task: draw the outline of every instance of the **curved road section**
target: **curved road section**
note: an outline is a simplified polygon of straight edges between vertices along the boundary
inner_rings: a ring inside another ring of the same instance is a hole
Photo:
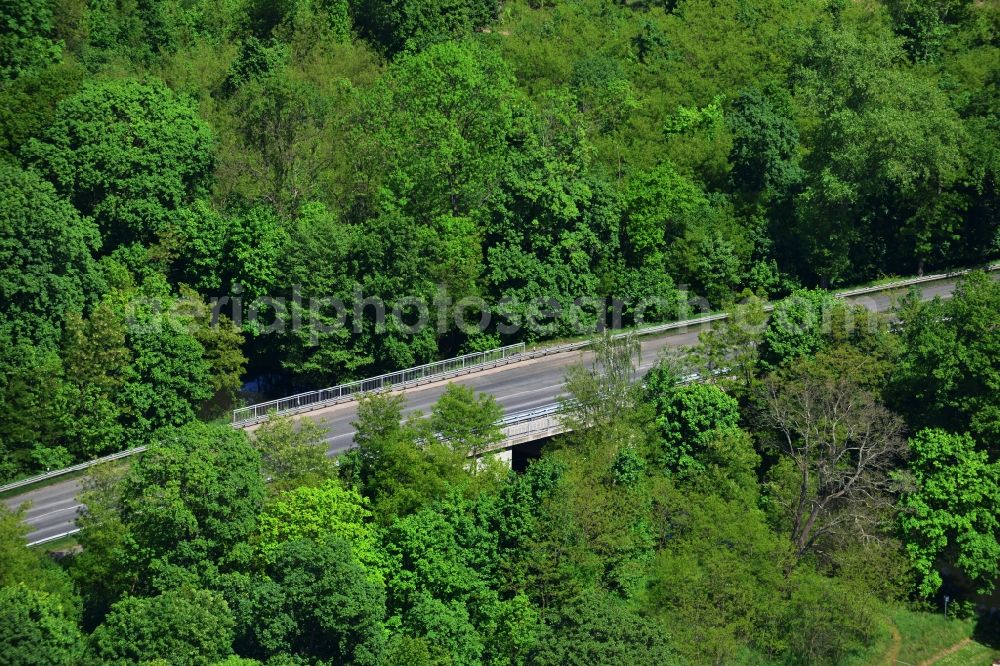
[[[555,402],[563,391],[565,372],[570,365],[590,361],[591,355],[588,351],[572,351],[528,360],[401,391],[406,397],[406,412],[420,411],[427,413],[443,392],[449,381],[469,386],[476,391],[493,394],[506,413],[528,410]],[[30,545],[75,532],[75,519],[82,506],[76,497],[82,487],[79,479],[71,479],[25,492],[3,501],[12,509],[30,501],[25,520],[32,530],[27,538]],[[326,430],[329,454],[334,455],[352,447],[354,432],[352,424],[356,417],[356,402],[348,402],[302,414],[295,418],[311,418]],[[703,326],[693,326],[687,329],[677,329],[661,336],[641,339],[641,371],[654,365],[663,350],[694,345]],[[899,290],[846,298],[871,310],[885,311],[891,308],[895,296]],[[956,279],[946,279],[918,286],[925,301],[938,296],[948,298],[954,290]]]

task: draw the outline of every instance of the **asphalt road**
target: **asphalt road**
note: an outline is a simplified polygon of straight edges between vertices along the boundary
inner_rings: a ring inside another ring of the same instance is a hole
[[[566,369],[573,364],[590,362],[591,353],[574,351],[511,364],[449,380],[472,387],[477,391],[493,394],[506,413],[518,412],[553,403],[562,393]],[[77,513],[82,506],[76,497],[80,490],[80,480],[74,479],[29,491],[4,501],[11,509],[30,501],[25,520],[32,530],[28,537],[29,543],[64,534],[73,528]],[[356,403],[350,402],[303,414],[300,418],[310,418],[324,427],[328,434],[326,439],[331,455],[344,451],[352,446],[354,430],[351,424],[356,416]],[[664,349],[685,347],[696,343],[700,327],[692,327],[687,330],[676,330],[662,337],[641,339],[641,371],[652,367]],[[418,410],[426,414],[444,390],[448,382],[438,382],[406,390],[406,413]],[[872,310],[884,311],[892,307],[893,295],[882,293],[849,299]],[[925,299],[941,296],[947,298],[954,288],[954,281],[932,282],[922,288],[922,294]]]

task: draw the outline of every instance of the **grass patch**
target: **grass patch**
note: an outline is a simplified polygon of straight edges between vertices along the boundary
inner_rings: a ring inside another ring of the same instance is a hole
[[[76,547],[79,544],[76,533],[72,535],[68,535],[59,539],[39,545],[37,548],[46,553],[50,553],[69,550]]]
[[[875,637],[871,645],[858,652],[846,655],[838,662],[839,666],[881,666],[883,658],[889,650],[892,643],[892,636],[889,626],[888,618],[881,618],[878,623]]]
[[[964,646],[959,650],[935,662],[935,666],[990,666],[994,659],[1000,658],[1000,650],[994,649],[976,642],[972,642]]]
[[[901,635],[901,644],[898,660],[908,664],[918,664],[966,638],[972,636],[976,623],[970,620],[946,619],[942,613],[920,612],[904,609],[898,609],[890,614]]]

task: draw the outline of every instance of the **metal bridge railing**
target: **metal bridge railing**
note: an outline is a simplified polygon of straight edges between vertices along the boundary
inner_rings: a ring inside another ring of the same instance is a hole
[[[561,414],[562,404],[555,403],[539,408],[509,415],[500,420],[498,424],[504,437],[500,442],[477,453],[482,454],[509,447],[514,438],[522,438],[540,432],[553,434],[567,430]]]
[[[441,379],[502,364],[523,353],[525,348],[524,342],[487,351],[473,353],[385,374],[315,391],[311,391],[235,409],[233,413],[232,425],[240,427],[264,421],[272,414],[287,415],[335,404],[349,399],[358,394],[389,389],[407,388],[418,384]]]

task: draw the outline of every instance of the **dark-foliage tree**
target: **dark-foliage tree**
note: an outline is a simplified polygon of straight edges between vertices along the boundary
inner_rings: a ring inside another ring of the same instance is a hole
[[[234,623],[231,611],[220,595],[206,590],[189,588],[168,591],[153,597],[125,597],[114,605],[105,620],[93,633],[90,640],[90,649],[97,659],[104,662],[139,663],[160,660],[172,664],[188,664],[206,666],[217,662],[232,654],[233,629]]]
[[[30,141],[24,150],[27,160],[49,179],[64,196],[84,215],[93,217],[100,227],[105,253],[122,244],[153,241],[177,210],[208,188],[214,162],[212,133],[190,100],[175,93],[158,81],[118,80],[86,83],[78,93],[59,102],[54,120],[40,139]]]

